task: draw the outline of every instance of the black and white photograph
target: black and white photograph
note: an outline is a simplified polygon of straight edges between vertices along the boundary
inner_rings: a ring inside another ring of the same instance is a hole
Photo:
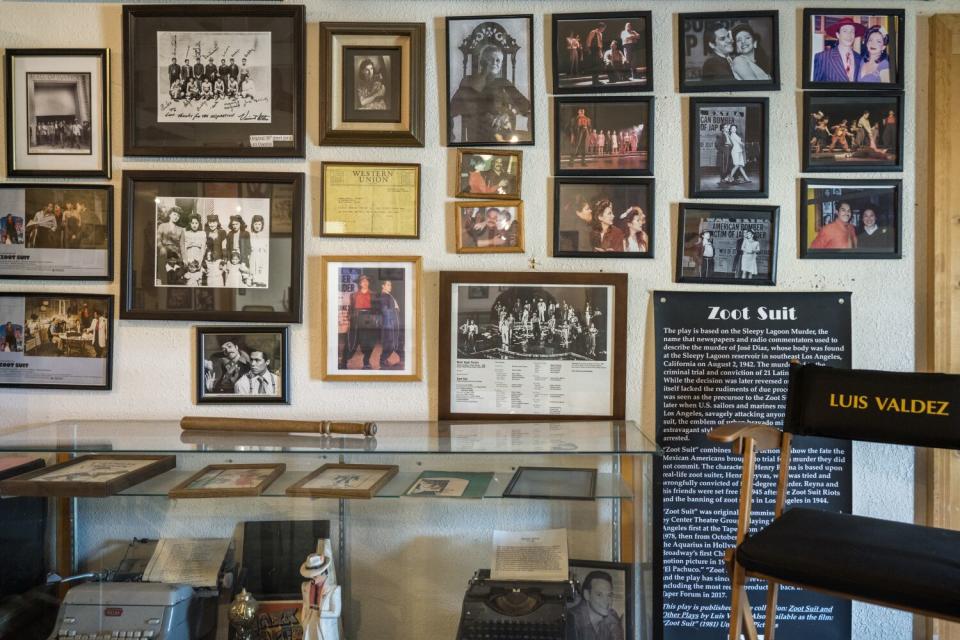
[[[689,191],[691,198],[729,198],[766,197],[768,192],[768,100],[764,98],[739,99],[735,98],[704,98],[690,100],[690,136]]]
[[[457,197],[492,199],[519,199],[521,194],[522,158],[522,151],[457,149]]]
[[[803,170],[810,172],[841,172],[865,169],[876,171],[900,171],[902,167],[903,93],[843,93],[834,91],[824,93],[804,92],[804,145],[802,157]]]
[[[776,281],[777,238],[779,207],[764,206],[680,203],[679,208],[676,282],[747,285],[774,285]]]
[[[533,15],[502,15],[495,16],[446,17],[447,113],[447,145],[452,146],[481,145],[534,145],[533,52]]]
[[[594,640],[598,638],[623,639],[634,637],[632,612],[634,600],[633,585],[633,565],[628,563],[577,560],[569,559],[570,574],[576,585],[575,599],[566,605],[567,621],[566,640]]]
[[[901,258],[901,180],[815,179],[801,179],[800,218],[798,222],[801,235],[800,258],[891,259]]]
[[[808,8],[803,11],[803,87],[810,89],[850,89],[867,90],[903,88],[903,63],[904,39],[903,28],[905,13],[903,9],[846,9],[842,11]]]
[[[563,176],[588,175],[653,175],[653,98],[635,97],[598,97],[594,98],[555,98],[555,137],[554,148],[555,174]]]
[[[738,11],[714,13],[683,13],[679,15],[679,42],[680,92],[735,91],[749,91],[776,90],[780,89],[779,64],[779,13],[775,11]]]
[[[515,472],[503,494],[505,498],[557,499],[569,500],[595,500],[597,470],[592,468],[521,467]]]
[[[555,94],[651,91],[653,86],[651,15],[649,11],[609,12],[558,14],[552,15],[553,51],[553,86]]]
[[[653,232],[654,228],[654,185],[652,179],[610,178],[555,178],[554,183],[554,257],[613,257],[654,258]]]
[[[288,327],[197,327],[197,357],[198,403],[289,403],[289,385],[290,377],[288,351]]]
[[[90,155],[92,150],[91,109],[91,73],[33,73],[27,72],[26,77],[27,117],[30,129],[28,139],[28,155],[43,154],[54,155],[75,154]]]
[[[524,249],[524,219],[522,202],[500,201],[468,201],[455,203],[454,207],[457,215],[456,244],[456,253],[522,253]]]
[[[365,47],[343,47],[343,71],[344,87],[342,112],[344,122],[399,122],[401,117],[401,87],[402,53],[400,47],[369,48]]]

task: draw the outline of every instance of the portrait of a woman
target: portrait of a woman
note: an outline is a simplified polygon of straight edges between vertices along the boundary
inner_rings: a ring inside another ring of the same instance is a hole
[[[889,55],[887,51],[888,37],[880,27],[875,26],[868,29],[863,39],[863,44],[861,48],[861,61],[857,81],[865,83],[891,83]]]
[[[389,109],[389,96],[387,84],[387,80],[370,58],[364,58],[359,62],[354,92],[354,108],[358,110],[377,111],[385,111]]]

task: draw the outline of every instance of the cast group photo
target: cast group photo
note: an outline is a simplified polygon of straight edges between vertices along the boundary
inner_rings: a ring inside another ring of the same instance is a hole
[[[106,250],[108,237],[106,219],[112,212],[107,210],[107,197],[103,191],[78,189],[64,190],[40,188],[31,188],[24,191],[26,219],[22,234],[16,236],[26,248],[49,249],[91,249]],[[8,244],[17,244],[16,239],[12,238]]]
[[[899,103],[897,98],[873,97],[850,100],[824,97],[817,99],[809,98],[808,123],[808,161],[810,166],[842,167],[851,164],[862,165],[896,165],[899,161]]]
[[[652,211],[652,187],[648,182],[625,179],[614,179],[593,181],[586,179],[556,179],[555,202],[556,211],[555,226],[557,255],[574,254],[629,254],[637,257],[652,256],[652,245],[651,236],[652,220],[647,213]]]
[[[648,146],[649,103],[639,99],[622,99],[615,102],[558,102],[557,117],[559,144],[557,158],[560,170],[570,172],[604,171],[622,172],[628,170],[650,171]]]
[[[108,302],[100,299],[48,298],[29,296],[26,300],[23,340],[25,357],[60,357],[105,358],[111,338],[109,334],[110,324]]]
[[[199,373],[203,386],[199,399],[238,396],[280,397],[284,395],[283,370],[285,364],[285,346],[282,332],[270,330],[228,334],[205,328],[198,334],[199,348],[202,353],[202,369]]]
[[[339,267],[338,322],[338,370],[403,370],[409,366],[405,342],[407,305],[406,275],[403,269],[384,268],[366,269],[355,266]]]
[[[818,84],[843,85],[848,84],[893,85],[898,83],[899,31],[899,16],[892,14],[854,15],[817,13],[807,10],[804,15],[809,21],[805,36],[809,41],[809,52],[812,58],[804,61],[808,70],[807,83],[809,87]]]
[[[680,17],[681,39],[681,90],[705,90],[714,87],[773,88],[778,88],[778,60],[777,17],[775,12],[746,12],[741,15],[733,14],[685,14]]]
[[[26,73],[27,84],[28,154],[63,155],[92,153],[91,122],[91,73]]]
[[[643,90],[650,80],[649,14],[639,13],[632,15],[617,14],[589,19],[555,18],[553,31],[556,42],[556,89],[595,88],[622,85],[623,90]]]

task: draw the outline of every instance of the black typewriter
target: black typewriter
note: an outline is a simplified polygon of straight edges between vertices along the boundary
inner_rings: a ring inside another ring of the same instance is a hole
[[[501,581],[491,580],[489,570],[481,569],[472,578],[464,598],[457,640],[564,640],[566,620],[565,605],[573,598],[573,585],[569,582],[547,582]]]

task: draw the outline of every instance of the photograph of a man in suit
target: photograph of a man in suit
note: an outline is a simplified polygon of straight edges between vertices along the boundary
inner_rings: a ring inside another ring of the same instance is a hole
[[[853,48],[857,38],[862,38],[866,31],[863,26],[849,17],[844,18],[828,26],[825,30],[826,36],[837,41],[837,46],[828,48],[814,55],[813,74],[813,82],[855,82],[858,78],[861,61],[861,55]]]

